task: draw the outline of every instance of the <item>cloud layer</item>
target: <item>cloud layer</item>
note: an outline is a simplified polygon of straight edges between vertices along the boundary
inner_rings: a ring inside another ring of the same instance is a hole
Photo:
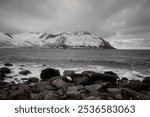
[[[57,33],[66,31],[69,32],[80,30],[78,31],[86,31],[93,32],[102,37],[103,37],[116,47],[121,48],[150,48],[150,0],[0,0],[0,31],[5,32],[11,32],[15,33],[26,32],[44,32]]]

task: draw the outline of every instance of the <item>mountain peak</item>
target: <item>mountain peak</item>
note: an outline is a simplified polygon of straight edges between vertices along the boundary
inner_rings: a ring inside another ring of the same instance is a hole
[[[0,32],[0,43],[3,43],[3,41],[7,42],[7,43],[9,42],[11,46],[22,47],[38,47],[61,48],[93,48],[110,49],[115,49],[108,42],[101,38],[97,36],[93,33],[82,31],[77,31],[73,32],[64,32],[59,34],[41,33],[33,33],[35,32],[29,33],[23,33],[17,34],[5,33],[5,34]],[[3,44],[0,44],[1,45]]]

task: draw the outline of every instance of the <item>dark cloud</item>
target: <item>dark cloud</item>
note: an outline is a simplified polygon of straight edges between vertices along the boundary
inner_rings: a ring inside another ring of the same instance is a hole
[[[150,30],[150,0],[0,0],[0,31],[6,32],[48,32],[55,33],[67,31],[71,32],[78,30],[83,30],[87,31],[94,32],[98,35],[105,38],[109,41],[113,43],[118,43],[123,45],[124,41],[124,47],[127,46],[131,47],[134,45],[130,45],[127,40],[131,40],[133,42],[132,38],[139,40],[147,40],[145,41],[140,41],[139,45],[143,46],[145,42],[149,43],[150,34],[149,36]],[[124,38],[118,37],[117,32]],[[142,37],[140,39],[138,35],[142,35]],[[116,39],[113,38],[116,37]]]

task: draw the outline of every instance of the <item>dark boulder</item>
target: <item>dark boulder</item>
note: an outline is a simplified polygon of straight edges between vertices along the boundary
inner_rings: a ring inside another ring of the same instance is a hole
[[[0,72],[2,72],[6,74],[12,73],[11,72],[11,70],[10,69],[6,67],[2,67],[1,69],[0,67]]]
[[[88,77],[88,75],[86,74],[75,74],[71,75],[72,80],[73,80],[78,77]]]
[[[0,91],[0,100],[6,100],[7,98],[8,92],[1,90]]]
[[[124,77],[122,79],[118,80],[118,83],[121,84],[129,83],[129,82],[128,78]]]
[[[6,76],[4,72],[0,72],[0,80],[4,80],[4,79]]]
[[[32,83],[36,83],[39,82],[39,79],[35,77],[30,77],[28,80],[28,82]]]
[[[95,81],[99,80],[107,82],[110,82],[114,85],[116,85],[117,78],[111,75],[106,74],[96,73],[97,74],[92,74],[90,77],[90,82],[94,83]]]
[[[87,77],[75,77],[73,80],[73,82],[77,83],[75,84],[85,85],[89,84],[89,78]]]
[[[48,68],[43,70],[42,69],[40,76],[42,80],[46,80],[51,79],[51,78],[56,76],[60,76],[60,74],[59,70],[57,70],[52,68]]]
[[[133,81],[135,82],[131,82],[119,85],[119,87],[128,88],[132,90],[138,91],[142,91],[147,89],[146,85],[140,81]]]
[[[117,78],[118,80],[119,78],[119,76],[115,73],[111,71],[105,71],[104,74],[112,75],[113,76]]]
[[[14,66],[10,63],[6,63],[3,65],[8,66]]]
[[[13,93],[8,97],[8,100],[31,100],[31,98],[30,91],[28,90],[23,90],[21,91],[20,89],[20,91]]]
[[[45,81],[41,81],[43,82],[39,82],[35,84],[32,88],[33,91],[36,92],[42,92],[52,90],[56,90],[56,88],[52,86],[49,82]]]
[[[57,79],[61,79],[66,82],[67,80],[66,76],[57,76],[53,77],[47,81],[52,82]]]
[[[91,85],[85,86],[85,89],[90,92],[99,91],[103,88],[103,86],[99,84],[95,84]]]
[[[148,87],[150,87],[150,77],[147,77],[143,79],[145,80],[141,81]]]
[[[81,74],[89,76],[92,76],[90,75],[97,73],[93,71],[83,71]]]
[[[66,89],[68,84],[60,78],[59,79],[55,79],[52,83],[55,87],[59,89],[60,88],[64,89],[65,91]]]
[[[27,70],[23,70],[19,72],[19,74],[24,75],[32,74],[31,73],[31,71]]]
[[[58,92],[50,91],[45,95],[44,100],[58,100],[59,96],[57,93]]]
[[[5,88],[9,88],[10,86],[10,84],[6,82],[0,81],[0,90]]]
[[[70,76],[76,73],[74,72],[76,71],[70,70],[65,70],[63,73],[64,76]]]
[[[145,95],[137,92],[130,89],[122,89],[121,92],[121,96],[123,100],[149,100],[150,98],[150,96]]]

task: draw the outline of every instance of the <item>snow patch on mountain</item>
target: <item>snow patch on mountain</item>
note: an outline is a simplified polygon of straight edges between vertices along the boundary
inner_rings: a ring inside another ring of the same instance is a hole
[[[96,48],[109,49],[113,49],[113,47],[107,42],[103,39],[99,37],[92,33],[81,31],[75,31],[77,32],[70,33],[62,32],[64,33],[57,34],[41,33],[28,33],[12,34],[8,34],[0,33],[0,44],[4,43],[10,45],[12,45],[18,47],[43,47],[60,48]]]

